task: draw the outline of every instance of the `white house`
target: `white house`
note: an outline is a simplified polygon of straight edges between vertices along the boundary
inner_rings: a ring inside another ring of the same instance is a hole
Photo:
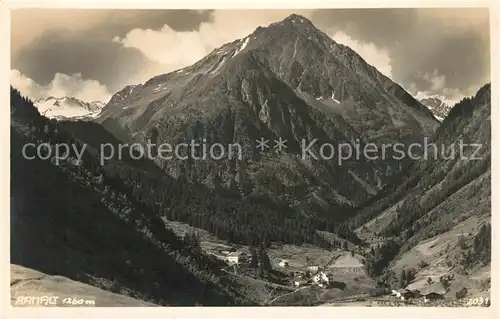
[[[281,260],[278,265],[283,268],[288,267],[289,264],[287,260]]]
[[[319,266],[310,266],[308,267],[309,271],[316,273],[314,272],[317,272],[319,270]]]
[[[304,277],[304,273],[302,272],[297,271],[295,272],[294,273],[294,277],[298,279],[303,279]]]
[[[69,163],[75,166],[81,166],[81,160],[77,159],[73,157],[69,157],[68,159],[68,163]]]
[[[236,252],[234,252],[227,255],[226,259],[228,263],[232,265],[239,264],[240,258],[240,253]]]
[[[320,272],[314,276],[313,279],[314,283],[321,287],[324,287],[329,285],[329,279],[326,273],[324,272]]]

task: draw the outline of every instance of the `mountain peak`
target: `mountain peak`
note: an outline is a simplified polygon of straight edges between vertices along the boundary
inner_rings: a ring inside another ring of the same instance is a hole
[[[39,112],[49,118],[58,118],[63,119],[87,117],[93,117],[97,115],[105,105],[102,101],[86,102],[74,97],[66,96],[62,97],[48,96],[35,100],[34,103],[35,107],[39,110]]]
[[[180,106],[174,109],[170,106],[183,104],[185,108],[193,109],[196,116],[217,114],[213,108],[198,108],[199,100],[205,100],[208,92],[224,92],[234,94],[233,98],[260,110],[260,105],[266,100],[271,100],[273,96],[270,92],[278,90],[275,86],[289,89],[292,99],[302,99],[316,109],[347,118],[355,129],[367,130],[362,124],[363,120],[377,122],[366,135],[379,136],[393,129],[400,129],[404,125],[410,130],[427,135],[434,131],[437,121],[429,110],[420,104],[403,89],[363,60],[355,51],[339,45],[326,34],[314,26],[311,21],[300,15],[292,14],[284,19],[264,27],[259,27],[251,34],[243,38],[224,44],[194,64],[180,70],[157,76],[149,80],[143,85],[126,87],[114,95],[100,116],[101,121],[127,114],[126,118],[119,118],[123,123],[135,121],[140,122],[139,128],[149,121],[158,121],[163,119],[167,113],[171,115],[181,110]],[[379,109],[384,108],[387,114],[400,114],[401,121],[396,125],[392,118],[371,111],[375,106]],[[260,95],[258,99],[254,96],[258,90]]]
[[[296,14],[292,14],[283,20],[284,21],[301,24],[312,24],[312,22],[303,16],[301,15]]]
[[[297,31],[312,30],[310,31],[317,29],[314,25],[310,20],[303,16],[296,14],[291,14],[291,15],[287,17],[281,21],[273,23],[268,26],[269,29],[279,28],[283,28],[283,27],[287,29],[292,28]],[[258,30],[260,29],[264,29],[262,28],[258,28]]]
[[[428,97],[419,99],[420,103],[425,106],[432,112],[434,116],[438,121],[442,122],[451,110],[452,106],[447,103],[443,102],[444,101],[440,98],[436,96],[430,96]]]

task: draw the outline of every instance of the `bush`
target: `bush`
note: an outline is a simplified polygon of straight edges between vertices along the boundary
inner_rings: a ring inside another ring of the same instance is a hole
[[[467,294],[467,288],[463,287],[460,291],[456,292],[456,297],[457,299],[461,299],[465,297]]]
[[[450,285],[449,281],[449,278],[445,277],[446,276],[441,276],[439,279],[444,288],[448,289]]]
[[[467,245],[465,237],[462,235],[461,235],[458,240],[458,241],[457,245],[462,249],[467,249],[468,247],[468,245]]]

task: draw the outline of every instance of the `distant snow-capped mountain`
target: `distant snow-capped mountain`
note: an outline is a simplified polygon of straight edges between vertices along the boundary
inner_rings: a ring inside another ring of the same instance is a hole
[[[55,97],[51,96],[39,99],[33,102],[41,114],[49,118],[62,119],[76,119],[93,118],[97,117],[106,103],[100,101],[86,102],[73,97]]]
[[[441,123],[451,110],[452,106],[444,102],[439,98],[434,96],[430,96],[432,97],[421,98],[419,99],[420,103],[427,107],[434,115]]]

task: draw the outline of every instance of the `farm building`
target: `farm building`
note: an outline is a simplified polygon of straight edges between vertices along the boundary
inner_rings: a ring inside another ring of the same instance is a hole
[[[294,286],[297,287],[302,286],[307,284],[307,281],[303,280],[294,280],[293,283]]]
[[[436,282],[426,287],[422,292],[423,297],[424,295],[424,301],[427,302],[431,300],[436,300],[444,298],[443,294],[444,296],[448,291],[441,282]]]
[[[426,287],[422,290],[422,294],[425,295],[432,293],[436,293],[442,295],[443,295],[448,292],[448,289],[444,287],[444,285],[440,282],[435,282]]]
[[[426,302],[434,300],[439,300],[444,298],[444,296],[438,293],[432,292],[431,293],[424,295],[424,302]]]
[[[305,276],[304,272],[299,271],[295,271],[293,274],[293,276],[297,279],[303,279]]]
[[[226,256],[226,260],[229,264],[233,264],[233,265],[237,264],[241,261],[242,257],[241,253],[237,252],[231,252]]]
[[[313,266],[308,266],[308,270],[313,273],[314,273],[318,272],[319,268],[319,266],[311,265]]]
[[[69,157],[68,159],[68,163],[70,163],[72,165],[76,166],[80,166],[82,165],[82,161],[73,157]]]
[[[331,282],[333,279],[331,275],[322,271],[313,276],[313,282],[319,286],[323,288],[329,287]]]
[[[407,300],[413,298],[418,298],[422,296],[419,290],[411,290],[405,289],[401,289],[399,290],[392,290],[391,293],[394,296],[399,299],[403,300]]]

